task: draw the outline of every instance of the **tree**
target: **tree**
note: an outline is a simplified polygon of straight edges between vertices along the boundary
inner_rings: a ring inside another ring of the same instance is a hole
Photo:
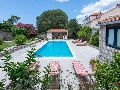
[[[36,21],[37,26],[36,26],[39,33],[41,33],[45,32],[45,34],[47,30],[52,29],[57,29],[55,28],[60,29],[64,29],[62,28],[66,29],[67,28],[68,18],[67,14],[63,11],[59,9],[55,9],[57,10],[51,10],[45,11],[39,16],[37,16]]]
[[[89,45],[90,44],[94,46],[99,47],[99,30],[97,30],[91,37],[89,41]]]
[[[13,25],[15,24],[13,23],[17,23],[17,21],[21,18],[17,16],[13,16],[12,14],[11,18],[10,18],[7,20],[8,24]]]
[[[19,22],[16,26],[22,29],[20,30],[24,29],[23,28],[27,30],[27,32],[23,30],[23,33],[20,34],[23,34],[24,32],[24,35],[28,37],[28,38],[35,37],[37,33],[37,31],[36,31],[34,26],[32,25],[34,24],[24,24]]]
[[[21,18],[17,16],[13,16],[13,14],[7,21],[3,20],[3,23],[0,23],[0,30],[5,31],[11,31],[11,28],[15,25],[13,24],[18,22],[17,21]]]
[[[0,23],[0,30],[5,31],[3,32],[11,31],[11,29],[12,25],[8,24],[7,21],[2,22],[4,23]]]
[[[11,28],[12,34],[13,38],[14,37],[20,34],[22,34],[26,36],[27,38],[29,34],[28,33],[26,29],[25,28],[13,27]]]
[[[77,38],[77,37],[76,33],[80,30],[81,26],[81,25],[77,23],[79,22],[75,19],[71,19],[70,21],[69,19],[68,26],[69,36],[73,35],[72,36],[72,38]]]
[[[85,40],[89,40],[92,34],[91,31],[92,33],[92,28],[88,26],[84,26],[77,32],[77,36],[80,37],[81,37]]]

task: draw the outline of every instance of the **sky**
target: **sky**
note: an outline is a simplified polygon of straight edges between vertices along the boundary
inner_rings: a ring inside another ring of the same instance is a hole
[[[82,24],[84,19],[85,19],[85,16],[88,16],[93,13],[102,12],[106,12],[106,11],[111,9],[117,5],[115,4],[120,4],[120,0],[0,0],[0,22],[3,22],[1,21],[6,20],[12,16],[10,15],[19,16],[21,20],[17,21],[26,24],[33,24],[35,27],[36,23],[36,17],[41,15],[44,11],[56,9],[60,9],[64,11],[68,16],[69,21],[70,19],[74,19],[75,18],[79,21],[77,22]]]

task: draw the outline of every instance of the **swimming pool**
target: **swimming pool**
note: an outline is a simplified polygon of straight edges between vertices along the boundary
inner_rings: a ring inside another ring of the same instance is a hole
[[[48,41],[48,42],[36,51],[35,53],[38,57],[40,55],[42,57],[73,57],[73,56],[66,42],[67,41]]]

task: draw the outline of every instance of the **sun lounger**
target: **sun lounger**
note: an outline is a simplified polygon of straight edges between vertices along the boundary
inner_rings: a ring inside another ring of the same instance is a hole
[[[79,42],[81,40],[79,39],[75,40],[73,40],[72,43],[77,42]]]
[[[73,43],[77,41],[79,41],[79,39],[75,40],[71,42]]]
[[[74,44],[78,43],[82,43],[82,39],[78,41],[73,42],[75,43]]]
[[[94,80],[93,80],[91,75],[93,74],[88,73],[88,71],[84,68],[83,64],[79,61],[74,61],[73,62],[72,61],[73,67],[79,79],[80,83],[80,88],[84,90],[88,90],[92,87],[94,86]],[[89,80],[85,78],[89,77]]]
[[[51,71],[50,74],[59,74],[59,72],[60,66],[58,61],[52,61],[50,64]]]
[[[87,41],[85,41],[81,43],[77,43],[76,46],[86,46],[87,45]]]
[[[60,66],[58,61],[52,61],[50,64],[51,71],[50,74],[52,76],[52,80],[50,84],[49,85],[49,89],[59,89],[60,88],[59,81],[59,75],[58,77],[59,74]]]
[[[71,42],[75,44],[77,43],[81,43],[82,42],[82,38],[81,40],[79,39],[75,40]]]
[[[52,77],[52,81],[50,83],[48,88],[51,89],[60,89],[60,87],[59,80],[60,82],[59,77],[58,75],[51,75]]]
[[[85,69],[82,63],[79,62],[81,61],[73,61],[73,63],[72,63],[74,68],[76,72],[76,74],[83,76],[87,76],[88,74],[87,70]]]
[[[79,76],[80,84],[80,89],[83,90],[89,90],[95,86],[92,84],[91,83],[86,76]]]

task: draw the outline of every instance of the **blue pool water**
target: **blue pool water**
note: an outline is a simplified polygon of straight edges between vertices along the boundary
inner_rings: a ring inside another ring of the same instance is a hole
[[[66,42],[67,41],[48,41],[48,42],[36,51],[35,53],[38,57],[40,55],[42,57],[73,57],[73,56]]]

